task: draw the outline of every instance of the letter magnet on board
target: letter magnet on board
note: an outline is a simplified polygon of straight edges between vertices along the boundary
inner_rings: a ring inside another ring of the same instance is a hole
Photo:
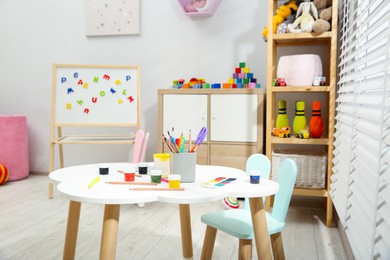
[[[61,79],[61,83],[65,83],[67,79],[65,78],[67,77],[62,77]]]
[[[68,88],[67,91],[68,94],[73,93],[74,93],[74,90],[72,88]]]
[[[66,109],[69,110],[72,108],[72,105],[69,103],[66,104]]]
[[[92,97],[92,102],[95,103],[97,102],[97,97]]]
[[[126,81],[129,81],[131,78],[131,76],[129,75],[126,76]]]
[[[80,106],[81,105],[84,103],[83,100],[77,100],[77,102]]]
[[[134,100],[135,99],[131,96],[130,95],[127,99],[130,101],[128,102],[133,102]]]
[[[83,85],[83,81],[81,79],[78,81],[78,85]]]
[[[110,80],[110,76],[106,74],[104,74],[103,78],[107,80]]]
[[[121,81],[119,79],[115,81],[116,85],[120,85],[121,83]]]
[[[127,92],[125,88],[122,92],[123,95],[126,95],[126,91]]]
[[[74,78],[78,78],[78,72],[75,72],[73,75]]]
[[[99,78],[95,76],[93,80],[95,83],[98,83]]]
[[[84,113],[88,114],[89,113],[89,109],[87,108],[85,108],[84,111]]]
[[[116,93],[116,90],[112,88],[111,87],[110,91],[112,94]]]
[[[122,99],[118,99],[118,104],[122,104],[123,102],[123,100]]]
[[[103,91],[101,91],[100,94],[101,97],[104,97],[105,96],[105,92]]]
[[[88,88],[88,83],[84,83],[83,88],[86,89]]]

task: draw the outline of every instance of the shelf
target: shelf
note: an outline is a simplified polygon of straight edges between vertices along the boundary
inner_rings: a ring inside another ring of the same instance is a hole
[[[288,93],[289,92],[330,92],[332,88],[333,87],[327,86],[292,86],[290,87],[272,87],[271,90],[273,92],[280,92],[280,93],[284,92]]]
[[[266,137],[270,139],[270,143],[277,144],[291,144],[310,145],[328,145],[329,143],[329,139],[327,138],[315,138],[303,139],[292,136],[289,138],[281,138],[273,136],[269,137]]]
[[[294,188],[293,195],[300,196],[317,197],[328,197],[329,195],[328,191],[325,189],[319,189],[301,188],[296,188],[298,187]]]
[[[329,31],[330,32],[319,33],[321,34],[315,33],[296,33],[276,34],[272,35],[272,39],[274,44],[278,45],[282,45],[284,44],[289,45],[289,46],[293,44],[304,45],[317,45],[326,44],[330,42],[332,38],[333,33]]]

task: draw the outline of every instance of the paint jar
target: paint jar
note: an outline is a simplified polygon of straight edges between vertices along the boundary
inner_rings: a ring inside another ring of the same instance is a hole
[[[155,169],[161,170],[162,172],[162,176],[163,178],[167,178],[171,171],[170,170],[170,154],[166,153],[158,153],[153,155],[155,164]]]
[[[168,177],[169,184],[169,188],[180,188],[180,186],[181,176],[177,174],[170,174]]]
[[[147,163],[143,162],[140,162],[138,165],[138,170],[139,174],[147,174],[148,170],[148,166]]]
[[[260,183],[260,179],[261,173],[259,170],[251,170],[250,172],[249,170],[250,182],[250,183],[254,184],[258,184]]]
[[[159,183],[157,184],[161,183],[162,171],[160,170],[151,170],[150,172],[151,182],[155,183]]]
[[[101,175],[105,175],[109,174],[109,168],[108,164],[103,164],[103,163],[99,165],[99,174]]]
[[[134,168],[130,168],[130,169],[125,171],[124,174],[124,180],[127,181],[134,181],[135,179],[135,170]]]

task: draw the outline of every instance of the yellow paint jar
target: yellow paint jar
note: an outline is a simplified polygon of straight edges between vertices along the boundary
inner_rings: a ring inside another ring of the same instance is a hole
[[[170,174],[168,177],[169,184],[169,188],[180,188],[181,176],[176,174]]]

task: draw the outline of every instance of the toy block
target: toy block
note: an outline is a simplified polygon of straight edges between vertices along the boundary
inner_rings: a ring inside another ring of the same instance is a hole
[[[231,88],[231,84],[229,83],[223,83],[223,88]]]
[[[248,88],[252,89],[256,88],[256,83],[248,83]]]
[[[253,77],[253,73],[247,73],[246,76],[246,78],[252,79]]]
[[[233,84],[234,82],[234,78],[229,78],[228,81],[228,83]]]
[[[244,67],[243,70],[244,73],[249,73],[250,71],[251,70],[247,67]]]
[[[241,73],[241,68],[235,68],[235,73]]]
[[[246,67],[246,63],[244,62],[240,62],[239,65],[240,68],[245,68]]]

